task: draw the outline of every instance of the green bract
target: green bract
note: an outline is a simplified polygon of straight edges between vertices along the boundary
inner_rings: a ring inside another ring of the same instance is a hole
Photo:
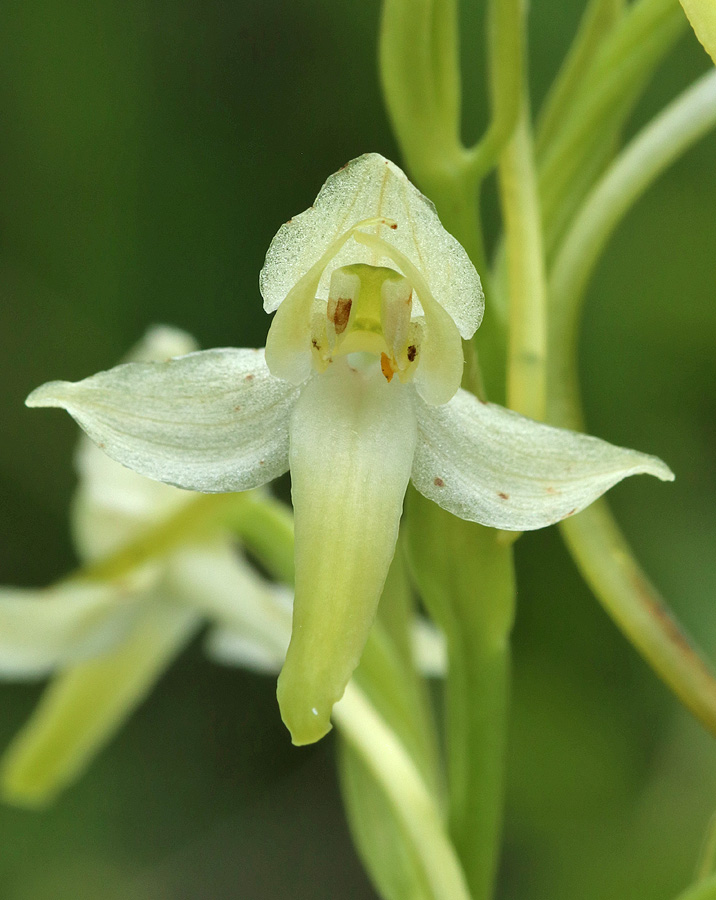
[[[681,0],[681,4],[699,40],[716,64],[716,4],[711,0]]]
[[[418,192],[399,168],[376,153],[358,158],[327,180],[313,207],[282,226],[269,249],[260,282],[267,312],[277,310],[264,351],[225,349],[194,353],[162,363],[127,364],[76,383],[51,382],[29,395],[28,406],[63,406],[111,457],[152,478],[200,491],[235,491],[258,487],[291,467],[296,539],[296,585],[292,636],[278,689],[281,712],[296,744],[314,742],[329,730],[331,713],[361,656],[394,550],[405,491],[410,478],[420,492],[459,517],[497,528],[517,531],[545,527],[579,511],[624,477],[643,472],[671,481],[671,470],[658,459],[587,436],[542,425],[497,406],[482,403],[459,387],[463,368],[461,337],[469,340],[482,319],[483,299],[479,277],[462,247],[443,228],[432,204]]]

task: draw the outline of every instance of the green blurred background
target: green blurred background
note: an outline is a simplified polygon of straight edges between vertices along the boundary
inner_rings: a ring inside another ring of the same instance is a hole
[[[263,345],[268,322],[261,309],[257,278],[268,242],[281,222],[310,204],[324,178],[350,158],[372,149],[399,159],[380,98],[375,58],[379,0],[77,0],[7,0],[0,11],[0,498],[0,584],[41,585],[69,570],[74,561],[66,527],[76,429],[67,415],[23,408],[28,390],[51,378],[77,379],[115,363],[152,323],[167,322],[190,330],[204,346]],[[279,720],[271,680],[214,666],[191,647],[82,780],[45,813],[0,808],[0,900],[257,900],[280,897],[361,900],[375,896],[351,848],[335,782],[332,736],[311,749],[293,749]],[[506,835],[500,896],[512,900],[667,900],[689,881],[708,819],[716,806],[716,745],[677,705],[588,595],[554,529],[528,536],[519,542],[519,608]],[[716,354],[716,141],[712,138],[691,151],[631,213],[612,242],[592,286],[584,325],[582,367],[589,430],[609,440],[661,455],[678,474],[674,486],[636,478],[612,491],[612,504],[644,563],[706,652],[716,660]],[[534,99],[541,99],[578,19],[580,3],[533,2],[531,47]],[[707,57],[689,34],[657,75],[631,124],[635,127],[709,65]],[[463,3],[467,134],[475,135],[485,120],[479,3]],[[33,708],[40,685],[6,685],[1,690],[0,745],[4,746]]]

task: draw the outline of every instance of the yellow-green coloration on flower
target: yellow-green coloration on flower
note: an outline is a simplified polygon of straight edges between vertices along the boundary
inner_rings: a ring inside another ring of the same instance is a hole
[[[394,550],[405,491],[410,478],[420,492],[456,516],[497,528],[518,531],[544,527],[578,512],[625,476],[646,472],[668,481],[674,476],[661,460],[584,435],[542,425],[495,405],[482,403],[460,388],[463,366],[461,339],[469,339],[480,323],[484,306],[480,280],[464,249],[442,226],[434,208],[397,166],[375,153],[354,160],[328,179],[312,207],[282,226],[271,245],[259,280],[266,312],[276,312],[264,351],[224,349],[196,353],[163,363],[124,365],[74,384],[53,381],[30,395],[28,405],[65,407],[110,456],[152,478],[200,491],[236,491],[258,486],[290,468],[295,519],[296,585],[292,635],[278,690],[282,716],[297,745],[315,741],[330,729],[331,709],[345,689],[366,641]]]

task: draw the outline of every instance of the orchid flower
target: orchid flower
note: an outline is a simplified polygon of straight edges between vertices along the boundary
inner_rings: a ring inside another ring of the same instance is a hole
[[[180,544],[170,552],[114,576],[88,577],[81,572],[45,589],[0,587],[0,677],[16,679],[54,676],[33,716],[11,745],[2,762],[1,788],[6,799],[30,805],[47,801],[77,775],[148,692],[172,660],[208,620],[212,625],[205,640],[209,656],[263,672],[277,672],[284,657],[290,634],[291,592],[260,577],[239,554],[229,533],[222,528]],[[195,495],[142,477],[110,459],[83,436],[76,459],[80,480],[71,511],[76,550],[90,573],[95,562],[106,560],[152,528],[189,508]],[[153,328],[132,355],[136,359],[160,359],[194,350],[194,341],[185,333],[169,328]]]
[[[261,485],[291,469],[295,524],[295,598],[291,641],[277,687],[281,713],[296,745],[316,741],[330,729],[331,708],[342,695],[367,638],[396,543],[405,492],[410,478],[421,493],[458,517],[514,532],[544,527],[576,513],[626,476],[644,472],[671,481],[672,471],[659,459],[588,436],[546,426],[479,399],[460,388],[463,366],[462,339],[470,339],[483,317],[483,296],[479,277],[462,246],[442,226],[434,207],[394,164],[375,153],[357,158],[328,179],[312,207],[281,226],[268,251],[260,282],[266,313],[276,312],[264,350],[218,349],[187,355],[167,362],[123,365],[76,383],[50,382],[30,394],[27,405],[64,407],[108,455],[146,476],[196,491],[241,491]]]

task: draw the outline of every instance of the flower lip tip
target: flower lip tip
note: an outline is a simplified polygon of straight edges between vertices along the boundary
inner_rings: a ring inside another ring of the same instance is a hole
[[[330,720],[326,723],[320,722],[310,723],[306,722],[301,724],[293,729],[289,728],[291,739],[293,746],[298,747],[308,746],[317,742],[332,730],[332,725]],[[312,716],[319,716],[314,707],[311,711]]]

